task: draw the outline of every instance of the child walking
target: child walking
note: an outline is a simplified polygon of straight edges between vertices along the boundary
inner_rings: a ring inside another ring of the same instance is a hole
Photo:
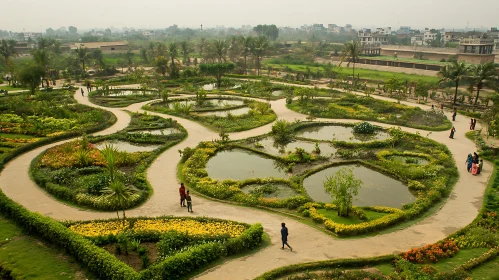
[[[192,207],[192,201],[189,190],[187,190],[186,197],[187,204],[187,208],[188,212],[192,212],[191,213],[193,212]]]

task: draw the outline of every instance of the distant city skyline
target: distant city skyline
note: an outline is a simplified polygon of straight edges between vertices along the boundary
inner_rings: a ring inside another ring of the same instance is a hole
[[[164,28],[176,24],[180,27],[199,28],[202,23],[204,28],[220,26],[239,28],[244,25],[273,24],[280,26],[298,27],[305,24],[321,23],[325,25],[334,24],[341,26],[352,24],[354,28],[392,27],[395,31],[401,26],[409,26],[416,29],[431,28],[462,29],[466,28],[485,29],[499,26],[499,18],[496,13],[499,9],[499,0],[478,0],[471,2],[464,0],[421,0],[417,1],[387,0],[359,0],[355,1],[337,0],[312,0],[308,1],[284,0],[265,1],[261,0],[244,1],[238,0],[190,0],[174,1],[144,0],[140,1],[124,0],[89,0],[81,2],[57,0],[2,0],[0,16],[0,29],[18,32],[43,32],[48,28],[56,29],[73,25],[79,30],[104,29],[109,27],[120,28],[126,27],[138,29],[155,29]]]

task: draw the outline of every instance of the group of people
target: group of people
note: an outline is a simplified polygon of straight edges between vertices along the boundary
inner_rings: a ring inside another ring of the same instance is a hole
[[[470,130],[475,130],[475,128],[477,120],[473,118],[471,118],[470,125]]]
[[[186,189],[183,183],[181,183],[181,185],[179,189],[180,199],[180,206],[183,207],[187,207],[188,212],[193,212],[192,207],[192,198],[191,198],[189,190],[186,190]],[[281,232],[282,248],[280,249],[285,249],[285,244],[291,251],[293,250],[291,246],[287,243],[287,238],[289,234],[288,229],[285,224],[286,223],[282,223],[281,226]],[[187,205],[184,204],[187,202]]]
[[[192,198],[191,198],[189,190],[186,190],[186,189],[183,183],[181,183],[181,185],[179,189],[180,199],[180,206],[183,207],[187,207],[188,212],[193,212],[192,207]],[[184,204],[187,202],[187,205]]]
[[[478,155],[475,151],[473,154],[469,154],[465,163],[466,163],[467,171],[472,173],[472,175],[477,175],[481,173],[483,166],[483,160],[478,158],[480,157]]]

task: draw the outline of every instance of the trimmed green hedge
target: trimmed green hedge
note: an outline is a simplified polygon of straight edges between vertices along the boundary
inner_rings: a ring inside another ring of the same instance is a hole
[[[122,280],[137,279],[137,273],[130,267],[116,258],[105,250],[96,246],[89,240],[76,234],[67,228],[62,224],[50,218],[42,216],[41,214],[31,212],[6,197],[4,193],[0,191],[0,212],[8,218],[12,220],[30,234],[41,238],[49,242],[57,245],[63,248],[70,254],[74,256],[78,261],[87,266],[90,271],[102,279]]]
[[[300,264],[296,264],[278,268],[265,273],[254,279],[257,280],[270,280],[282,278],[289,275],[296,273],[304,273],[310,271],[328,269],[332,269],[341,268],[345,269],[350,268],[363,268],[366,266],[372,266],[393,261],[397,257],[394,255],[386,255],[384,256],[369,258],[347,259],[340,259],[324,261],[306,263]]]

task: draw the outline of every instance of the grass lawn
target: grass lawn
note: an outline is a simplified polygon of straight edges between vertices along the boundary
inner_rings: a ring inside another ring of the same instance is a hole
[[[14,88],[16,87],[6,86],[0,86],[0,90],[6,90],[10,92],[10,91],[25,90],[26,90],[26,88],[18,87]]]
[[[16,134],[4,133],[0,133],[0,137],[6,138],[17,139],[27,139],[36,138],[36,136],[30,135]]]
[[[361,79],[366,79],[376,81],[386,81],[392,78],[395,78],[399,80],[420,81],[427,82],[433,84],[437,84],[440,78],[436,77],[425,76],[413,74],[409,74],[394,72],[383,71],[355,68],[355,75],[359,74]],[[264,68],[270,66],[275,69],[283,70],[286,66],[295,71],[299,71],[303,73],[307,73],[307,65],[277,64],[266,64]],[[352,68],[344,67],[334,67],[333,70],[334,71],[341,75],[352,75]],[[313,72],[317,72],[319,69],[322,73],[325,70],[320,66],[308,66]]]
[[[21,230],[13,223],[1,216],[0,217],[0,239],[2,242],[0,246],[0,266],[10,271],[13,278],[18,279],[88,279],[88,278],[73,258],[66,255],[61,251],[35,238],[23,234]]]
[[[386,264],[381,264],[374,267],[376,268],[382,272],[383,274],[388,276],[389,275],[395,271],[395,267],[392,264],[388,263],[384,263]]]
[[[321,209],[317,209],[317,212],[323,215],[327,218],[337,223],[345,224],[347,225],[354,224],[358,224],[367,221],[363,221],[358,218],[354,216],[346,217],[340,217],[337,215],[337,211],[333,210]],[[388,214],[384,213],[382,213],[371,211],[365,211],[366,216],[367,216],[369,221],[373,220],[378,219]]]

